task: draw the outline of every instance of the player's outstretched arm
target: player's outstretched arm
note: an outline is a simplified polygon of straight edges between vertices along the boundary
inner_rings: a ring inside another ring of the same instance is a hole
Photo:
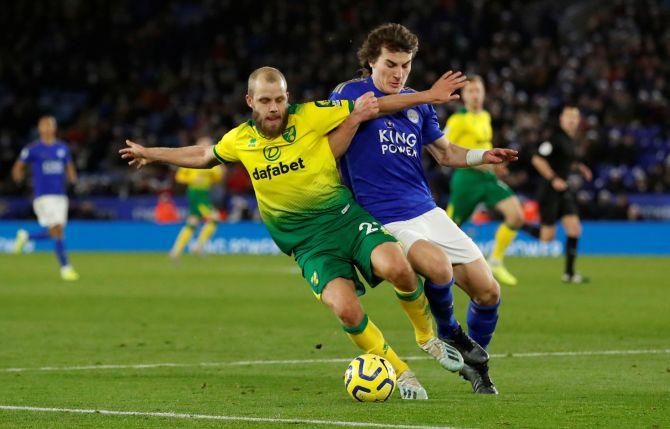
[[[487,150],[467,149],[451,143],[447,138],[443,136],[425,147],[440,165],[454,167],[473,167],[486,164],[500,164],[506,162],[518,160],[518,152],[514,150],[498,148]]]
[[[334,156],[337,159],[343,155],[347,150],[361,123],[374,118],[379,114],[378,98],[375,97],[373,92],[369,91],[358,98],[355,102],[354,109],[348,117],[333,131],[328,135],[329,143]]]
[[[389,95],[379,98],[379,114],[384,115],[391,114],[407,108],[422,104],[442,104],[461,98],[454,92],[465,86],[467,78],[460,72],[455,72],[449,71],[441,76],[433,85],[429,90],[412,93],[404,94]]]
[[[166,148],[162,147],[148,148],[126,139],[127,147],[119,151],[122,158],[128,160],[128,164],[139,168],[153,162],[160,162],[182,167],[203,169],[212,167],[219,164],[213,153],[213,146],[196,145],[178,148]]]

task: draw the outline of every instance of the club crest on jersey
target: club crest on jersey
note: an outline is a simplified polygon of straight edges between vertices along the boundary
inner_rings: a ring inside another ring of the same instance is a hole
[[[60,158],[65,158],[66,154],[64,149],[58,149],[57,152],[57,157]]]
[[[272,162],[276,161],[281,155],[281,151],[280,147],[276,146],[268,146],[263,149],[263,153],[265,158],[269,161]]]
[[[289,143],[293,143],[296,139],[296,131],[295,126],[291,125],[293,126],[288,127],[282,134],[282,137]]]
[[[412,123],[417,124],[419,123],[419,116],[418,112],[414,109],[408,109],[406,113],[407,117]]]
[[[248,147],[256,147],[256,141],[257,141],[255,137],[252,137],[249,142],[248,145]]]

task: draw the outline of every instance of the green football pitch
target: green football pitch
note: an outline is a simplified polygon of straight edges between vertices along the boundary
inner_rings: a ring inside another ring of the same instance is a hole
[[[579,269],[593,279],[589,285],[567,286],[560,282],[562,259],[509,259],[509,268],[520,277],[519,287],[504,288],[500,321],[491,348],[491,374],[501,394],[495,397],[471,394],[470,385],[426,358],[413,342],[412,330],[387,283],[363,296],[364,307],[399,354],[406,357],[429,393],[429,401],[401,401],[396,393],[387,403],[357,404],[346,395],[342,379],[348,361],[360,353],[342,332],[334,317],[313,296],[291,259],[283,256],[233,256],[185,257],[177,266],[159,254],[72,254],[72,259],[82,279],[69,285],[60,281],[53,254],[0,255],[0,428],[154,428],[219,427],[242,428],[336,427],[409,428],[438,426],[459,428],[538,427],[670,427],[670,258],[580,258]],[[457,316],[463,323],[468,300],[460,291],[456,292]]]

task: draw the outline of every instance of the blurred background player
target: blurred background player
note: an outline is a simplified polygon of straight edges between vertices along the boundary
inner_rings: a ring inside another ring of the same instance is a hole
[[[575,262],[577,255],[578,240],[581,235],[581,226],[575,194],[568,186],[567,177],[575,168],[588,181],[592,181],[592,172],[587,166],[578,160],[576,138],[580,124],[581,116],[578,108],[570,105],[565,105],[559,117],[559,128],[553,134],[550,139],[541,143],[532,158],[531,162],[543,179],[540,185],[538,199],[540,207],[541,226],[538,234],[541,241],[550,241],[554,239],[556,232],[556,222],[559,218],[566,232],[565,257],[565,267],[562,281],[569,283],[583,283],[589,279],[575,272]]]
[[[189,207],[189,214],[185,225],[181,230],[170,252],[170,258],[175,259],[180,257],[184,249],[201,221],[205,222],[200,232],[195,247],[191,250],[197,254],[201,253],[204,245],[215,233],[219,217],[218,212],[211,202],[210,193],[212,185],[222,182],[224,171],[222,166],[216,166],[210,169],[196,169],[180,167],[177,172],[175,178],[176,182],[187,186],[186,190]],[[197,140],[196,145],[211,147],[214,143],[210,137],[201,137]]]
[[[15,253],[20,253],[28,240],[36,240],[54,239],[54,249],[60,265],[61,279],[68,281],[76,281],[80,276],[69,263],[64,242],[64,228],[67,221],[68,209],[68,201],[66,190],[66,183],[74,184],[77,178],[76,171],[68,146],[56,138],[57,125],[54,116],[42,116],[38,122],[39,140],[32,143],[22,150],[12,169],[12,176],[16,183],[20,183],[24,180],[26,165],[30,166],[34,191],[33,208],[41,229],[29,233],[21,228],[17,233],[15,248]]]
[[[496,394],[497,390],[488,373],[488,355],[485,349],[491,340],[497,323],[500,300],[500,289],[476,244],[435,203],[425,176],[421,155],[424,147],[432,154],[440,165],[462,167],[516,159],[516,152],[508,149],[472,150],[449,143],[439,126],[435,110],[431,105],[423,104],[361,123],[350,118],[329,136],[331,143],[344,146],[351,142],[340,163],[344,183],[351,189],[357,201],[384,225],[403,245],[403,249],[414,270],[425,278],[425,293],[438,327],[438,337],[460,351],[466,364],[460,372],[471,384],[476,393]],[[370,90],[382,100],[390,94],[410,94],[416,92],[405,86],[418,48],[418,37],[401,24],[389,23],[372,29],[358,52],[359,64],[366,69],[365,77],[345,82],[337,86],[329,97],[334,100],[353,99]],[[468,313],[468,336],[454,317],[452,286],[454,280],[472,299]],[[464,76],[459,82],[459,88],[465,84]],[[423,350],[427,346],[416,339]]]
[[[506,268],[503,263],[505,252],[524,223],[522,205],[510,187],[499,179],[496,174],[496,168],[490,165],[482,165],[476,167],[455,170],[451,178],[449,204],[447,208],[448,215],[460,226],[470,218],[478,204],[484,202],[489,209],[494,209],[502,213],[504,219],[495,234],[494,247],[488,259],[493,275],[500,283],[512,286],[517,284],[517,279]],[[457,145],[470,149],[493,149],[491,116],[488,111],[484,110],[485,92],[484,82],[480,76],[469,77],[467,84],[462,91],[464,107],[448,118],[445,129],[448,139]]]

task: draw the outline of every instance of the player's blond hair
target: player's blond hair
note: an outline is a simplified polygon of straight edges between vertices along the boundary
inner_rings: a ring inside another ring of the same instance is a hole
[[[258,79],[262,79],[266,82],[273,83],[278,81],[283,82],[285,88],[287,84],[285,77],[282,72],[273,67],[265,66],[259,68],[255,70],[249,75],[248,82],[248,88],[247,93],[252,96],[256,83]]]

